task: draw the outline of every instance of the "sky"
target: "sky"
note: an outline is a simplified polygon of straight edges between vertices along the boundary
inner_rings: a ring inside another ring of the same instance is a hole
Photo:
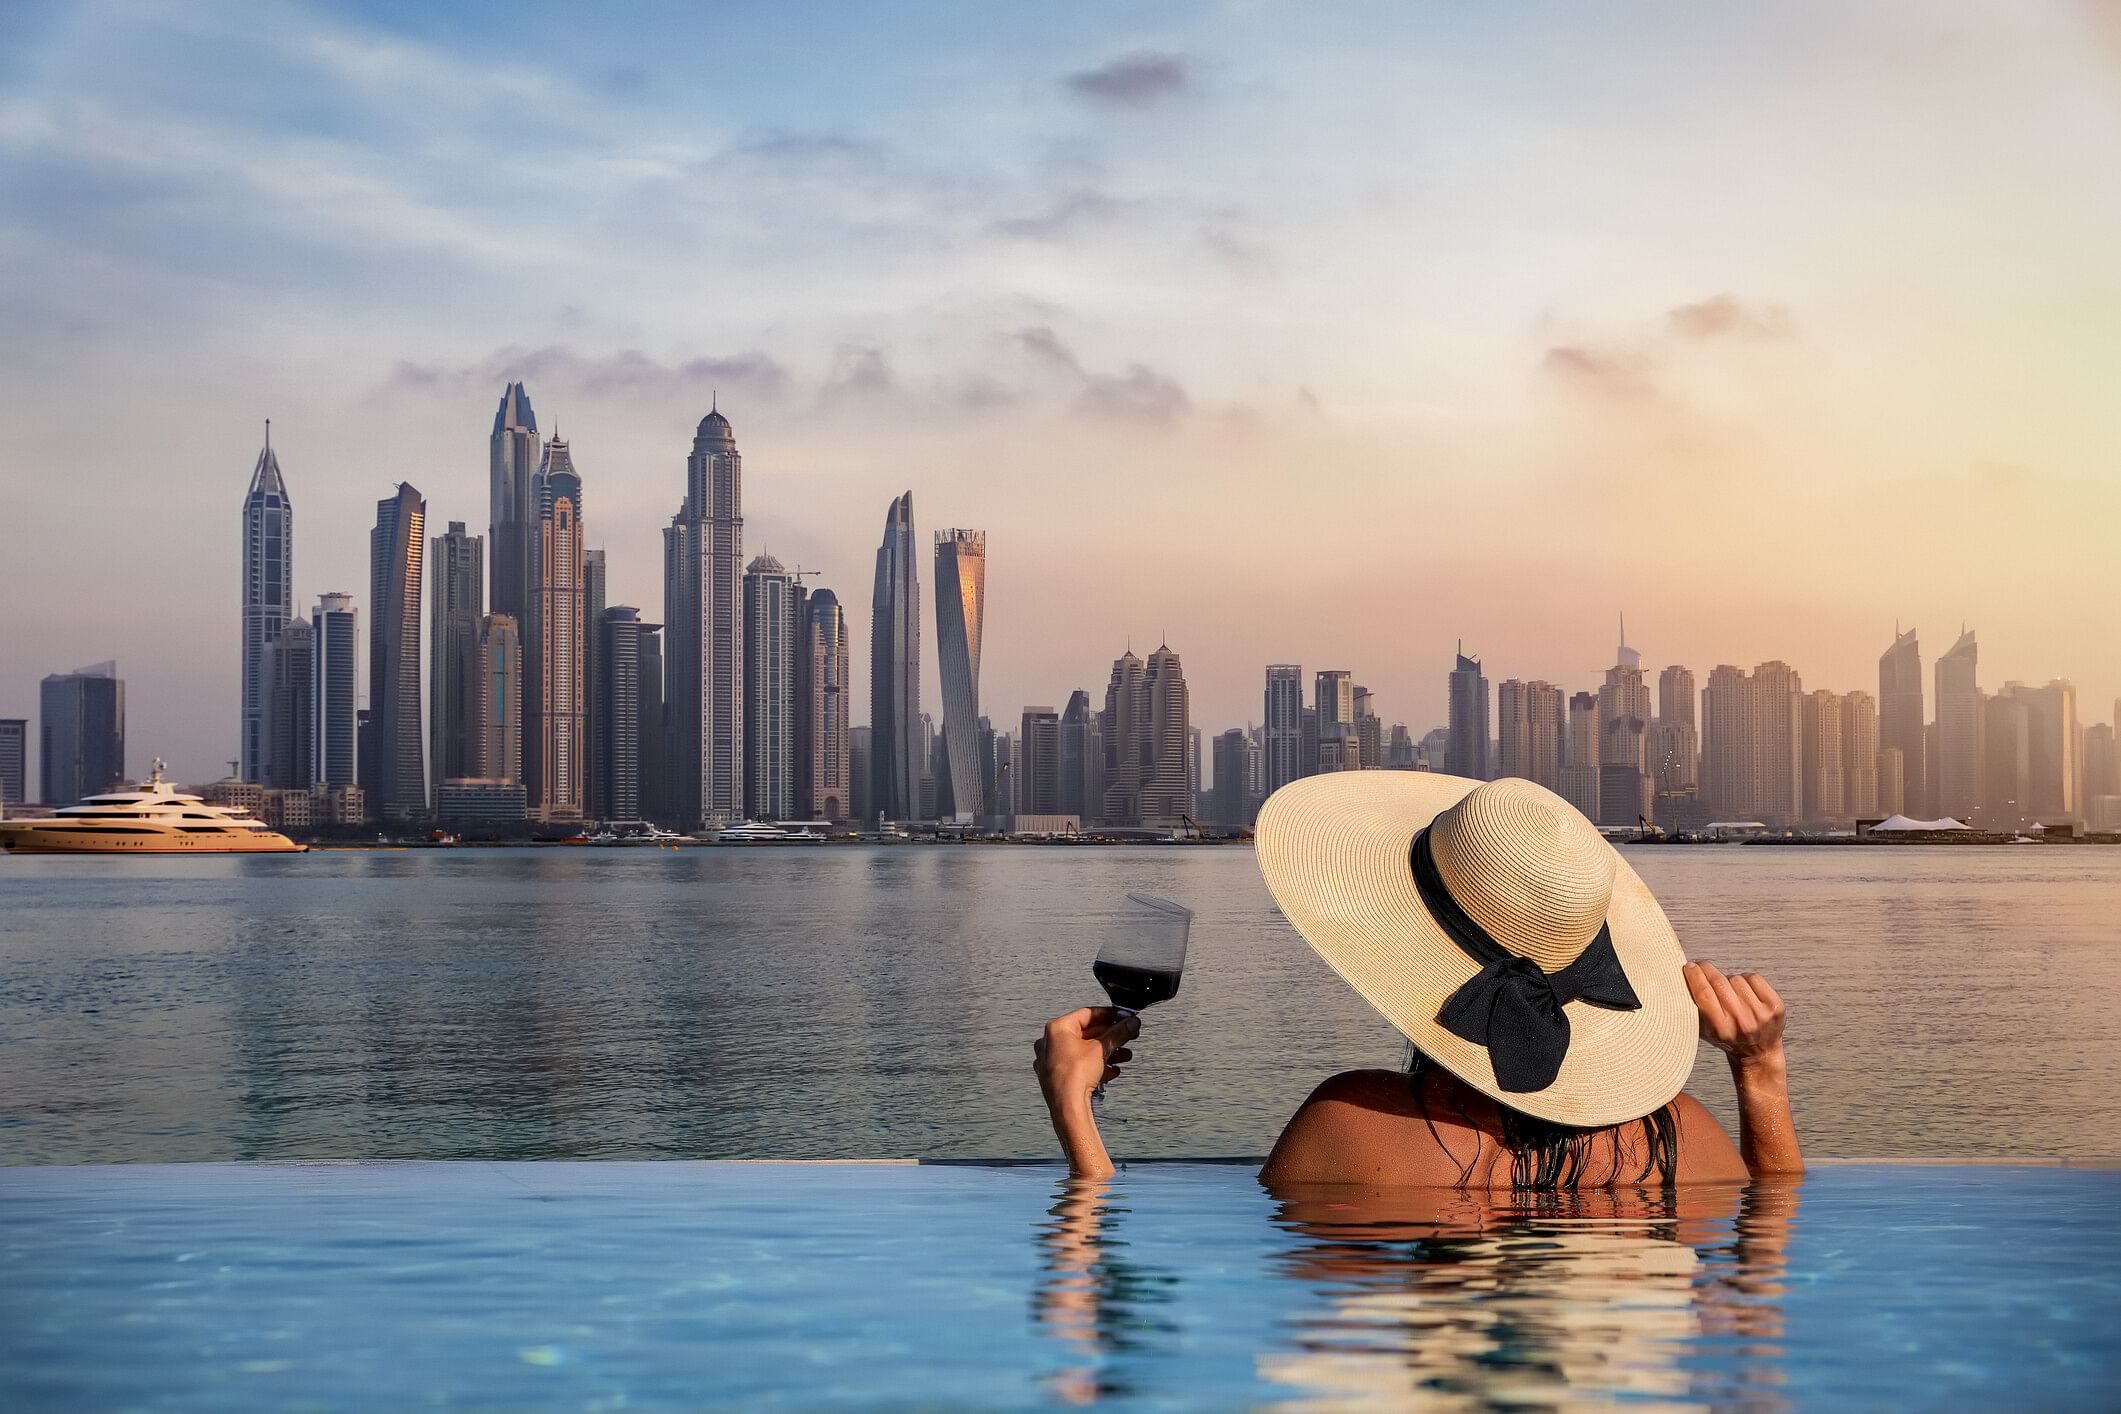
[[[1068,5],[17,4],[0,7],[0,487],[8,528],[0,619],[0,716],[33,716],[41,676],[114,657],[127,681],[131,766],[159,754],[192,781],[222,774],[237,737],[240,507],[267,417],[296,510],[296,603],[365,585],[374,502],[408,479],[427,496],[430,525],[485,529],[488,430],[504,382],[526,380],[542,429],[570,441],[614,601],[661,611],[660,530],[680,503],[692,427],[716,399],[745,453],[746,548],[816,572],[856,621],[856,703],[866,703],[867,600],[886,506],[910,488],[919,529],[984,528],[990,555],[981,706],[998,724],[1102,684],[1123,649],[1177,648],[1205,731],[1259,718],[1264,663],[1348,669],[1417,734],[1443,721],[1445,675],[1460,640],[1489,671],[1587,689],[1613,661],[1619,615],[1648,666],[1790,661],[1809,688],[1870,689],[1896,625],[1918,627],[1928,660],[1973,626],[1983,681],[2074,679],[2085,720],[2108,720],[2121,687],[2121,3],[1951,4]]]

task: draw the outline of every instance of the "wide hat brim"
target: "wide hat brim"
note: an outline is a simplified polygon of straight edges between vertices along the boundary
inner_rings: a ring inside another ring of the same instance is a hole
[[[1518,1111],[1569,1126],[1603,1126],[1642,1118],[1670,1102],[1686,1084],[1698,1047],[1698,1016],[1682,971],[1685,959],[1679,939],[1651,892],[1617,851],[1607,922],[1615,952],[1642,1006],[1636,1010],[1614,1010],[1577,1000],[1564,1007],[1572,1031],[1567,1053],[1554,1082],[1539,1091],[1504,1091],[1485,1047],[1458,1037],[1436,1019],[1445,1001],[1481,969],[1436,922],[1420,896],[1409,864],[1416,834],[1483,783],[1436,773],[1374,770],[1310,776],[1281,788],[1263,805],[1255,827],[1255,852],[1269,890],[1287,920],[1323,960],[1420,1050],[1478,1091]]]

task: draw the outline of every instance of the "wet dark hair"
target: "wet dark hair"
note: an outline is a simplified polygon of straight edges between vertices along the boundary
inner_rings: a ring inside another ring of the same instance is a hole
[[[1679,1125],[1675,1109],[1670,1103],[1637,1121],[1599,1127],[1575,1127],[1541,1119],[1494,1100],[1500,1127],[1500,1142],[1511,1158],[1511,1188],[1529,1192],[1558,1192],[1623,1183],[1671,1188],[1676,1182]],[[1418,1110],[1439,1148],[1457,1162],[1438,1134],[1428,1108],[1426,1081],[1430,1071],[1443,1071],[1461,1097],[1466,1087],[1421,1051],[1410,1045],[1406,1070]],[[1477,1136],[1474,1153],[1460,1168],[1459,1187],[1469,1186],[1481,1160],[1481,1126],[1455,1102],[1456,1116]],[[1611,1136],[1611,1165],[1601,1176],[1592,1175],[1601,1137]],[[1628,1174],[1623,1172],[1638,1155],[1641,1167]],[[1631,1140],[1633,1129],[1640,1125],[1639,1149]]]

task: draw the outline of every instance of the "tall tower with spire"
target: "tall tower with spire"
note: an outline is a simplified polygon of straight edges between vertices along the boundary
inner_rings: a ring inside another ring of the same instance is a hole
[[[927,747],[920,697],[920,598],[911,490],[891,502],[876,558],[872,605],[871,670],[871,812],[879,818],[900,821],[920,818],[921,778]]]
[[[258,455],[242,510],[243,536],[240,775],[244,781],[265,782],[270,771],[270,684],[268,680],[269,651],[293,616],[292,575],[293,511],[270,440],[270,421],[266,420],[264,447]]]
[[[985,574],[985,532],[977,530],[952,529],[936,532],[934,552],[934,579],[937,618],[939,671],[944,701],[944,759],[947,764],[950,790],[947,814],[954,823],[969,823],[990,811],[993,803],[986,798],[976,724],[979,718],[979,684],[983,629]]]
[[[584,714],[586,646],[582,485],[567,442],[556,435],[546,443],[533,487],[537,513],[530,539],[528,601],[530,631],[524,635],[524,782],[531,817],[552,823],[582,820],[588,761]]]
[[[744,815],[745,730],[741,459],[729,420],[718,411],[718,400],[698,425],[687,465],[687,495],[665,534],[665,666],[674,813],[687,829],[715,819],[736,820]]]

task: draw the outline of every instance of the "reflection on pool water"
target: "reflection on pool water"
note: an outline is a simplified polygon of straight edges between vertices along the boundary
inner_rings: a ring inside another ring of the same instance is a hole
[[[459,1406],[599,1409],[715,1405],[998,1407],[1109,1401],[1149,1407],[1478,1408],[1621,1402],[1654,1408],[1772,1409],[1837,1405],[2109,1407],[2121,1346],[2121,1171],[2026,1167],[1829,1166],[1797,1189],[1707,1189],[1498,1206],[1463,1195],[1328,1189],[1265,1195],[1245,1165],[1143,1165],[1106,1184],[1072,1184],[1045,1167],[609,1163],[220,1165],[0,1169],[0,1407],[217,1409]]]

